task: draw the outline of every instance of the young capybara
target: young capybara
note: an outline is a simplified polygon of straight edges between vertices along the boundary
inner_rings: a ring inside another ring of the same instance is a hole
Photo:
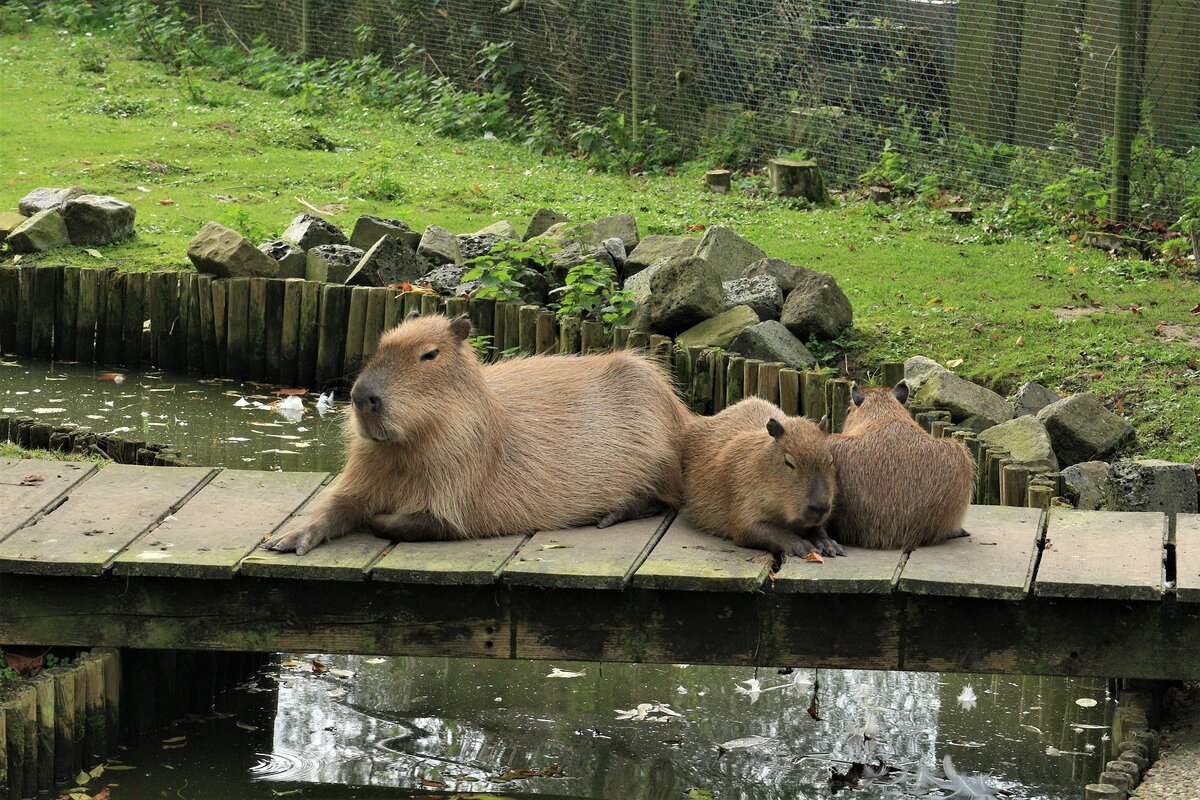
[[[708,532],[727,537],[737,545],[768,550],[778,555],[804,555],[816,551],[823,555],[845,555],[844,550],[825,533],[824,526],[836,493],[834,466],[828,447],[828,436],[808,419],[787,416],[776,406],[759,398],[747,398],[713,416],[693,418],[686,429],[683,450],[685,502],[696,524]]]
[[[682,484],[679,443],[688,412],[652,359],[627,352],[584,356],[538,356],[481,365],[469,341],[469,319],[410,315],[401,325],[383,335],[378,348],[353,385],[347,464],[303,527],[266,542],[263,547],[302,554],[326,540],[367,524],[380,535],[399,540],[464,539],[523,533],[594,523],[602,526],[681,504]]]
[[[911,549],[963,535],[962,522],[972,498],[975,481],[975,469],[972,457],[960,441],[934,438],[920,428],[904,407],[909,389],[902,380],[893,390],[873,389],[863,392],[856,383],[842,433],[829,438],[837,475],[838,491],[830,524],[831,532],[842,544],[882,549]]]

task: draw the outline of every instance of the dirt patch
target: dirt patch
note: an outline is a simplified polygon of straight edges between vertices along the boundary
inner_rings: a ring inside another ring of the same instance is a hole
[[[1189,328],[1183,325],[1161,322],[1156,327],[1157,334],[1168,341],[1177,341],[1194,348],[1200,349],[1200,328],[1194,327]]]
[[[1052,309],[1053,314],[1060,320],[1074,320],[1086,316],[1103,312],[1104,308],[1088,307],[1065,306]]]

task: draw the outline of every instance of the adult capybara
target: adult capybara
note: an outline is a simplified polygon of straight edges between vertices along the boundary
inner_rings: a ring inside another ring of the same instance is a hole
[[[830,523],[831,532],[843,544],[882,549],[911,549],[963,534],[962,522],[972,498],[975,481],[975,469],[972,457],[961,443],[952,439],[935,439],[920,428],[904,407],[908,394],[908,386],[902,381],[892,390],[874,389],[863,392],[856,383],[842,433],[829,438],[837,473],[838,493]]]
[[[266,548],[304,553],[321,542],[367,524],[382,536],[403,540],[479,538],[596,523],[601,526],[681,504],[680,435],[689,415],[662,371],[649,357],[626,352],[581,356],[538,356],[481,365],[469,341],[469,319],[410,315],[401,325],[383,335],[378,348],[353,385],[347,463],[305,526],[264,543]]]
[[[768,550],[778,555],[791,554],[804,555],[816,551],[824,555],[844,555],[842,548],[827,535],[823,527],[832,507],[835,490],[834,466],[825,433],[808,419],[787,416],[776,406],[759,398],[747,398],[713,416],[693,418],[685,431],[683,454],[686,504],[695,522],[705,531],[730,538],[737,545]]]

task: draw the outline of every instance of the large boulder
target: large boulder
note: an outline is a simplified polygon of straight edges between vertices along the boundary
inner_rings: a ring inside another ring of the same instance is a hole
[[[1182,513],[1196,513],[1198,509],[1197,480],[1196,473],[1191,464],[1149,459],[1145,460],[1123,461],[1112,464],[1108,473],[1114,510],[1162,512],[1167,514]]]
[[[1026,467],[1032,471],[1043,472],[1054,472],[1058,470],[1058,463],[1049,436],[1043,423],[1034,416],[1021,416],[988,428],[979,434],[979,439],[985,443],[1002,447],[1010,453],[1013,463]]]
[[[731,344],[743,330],[758,323],[760,319],[750,306],[740,305],[731,308],[684,331],[676,337],[676,344],[681,347],[699,346],[729,348]]]
[[[1070,465],[1086,461],[1105,460],[1134,435],[1133,429],[1124,419],[1105,408],[1100,399],[1094,393],[1082,393],[1055,402],[1041,409],[1036,415],[1045,425],[1052,441],[1060,465]]]
[[[726,309],[744,305],[751,307],[760,319],[778,319],[783,305],[783,293],[774,277],[764,275],[722,282],[722,289]]]
[[[522,237],[511,222],[507,220],[501,220],[486,227],[476,232],[476,235],[493,235],[498,237],[502,240],[520,241]]]
[[[742,273],[742,277],[748,277],[769,276],[775,279],[785,296],[795,288],[810,271],[793,265],[781,259],[771,258],[764,258],[753,262],[746,266]]]
[[[464,291],[459,291],[464,277],[473,267],[462,264],[442,264],[428,271],[418,282],[428,286],[436,292],[445,295],[454,295],[469,293],[470,287]]]
[[[67,201],[63,208],[62,215],[72,243],[76,245],[103,245],[134,236],[135,206],[114,197],[85,194]]]
[[[345,282],[352,285],[379,286],[418,282],[430,269],[431,265],[399,239],[390,235],[385,235],[364,253],[352,272],[347,277]]]
[[[651,235],[640,240],[637,246],[629,252],[625,262],[624,274],[630,277],[654,264],[675,258],[684,258],[695,254],[699,239],[695,237]]]
[[[724,307],[720,281],[713,266],[703,258],[690,257],[666,262],[650,279],[650,320],[652,328],[662,333],[672,335],[680,332],[723,311]]]
[[[816,365],[816,359],[807,349],[804,344],[779,322],[774,320],[768,320],[744,329],[730,345],[729,350],[748,358],[758,359],[767,362],[782,362],[790,368],[798,370],[806,370]]]
[[[420,242],[421,234],[413,230],[405,223],[399,220],[368,215],[364,215],[359,217],[355,224],[348,244],[366,251],[382,238],[389,235],[398,239],[415,252]]]
[[[522,238],[526,241],[541,235],[557,224],[567,222],[568,218],[564,215],[546,208],[539,208],[532,217]]]
[[[297,245],[281,240],[275,240],[259,245],[258,249],[278,262],[279,266],[279,278],[304,278],[306,274],[307,257],[304,251]]]
[[[65,223],[60,213],[53,207],[35,213],[15,228],[5,240],[9,248],[15,253],[32,253],[45,251],[70,244],[70,237]]]
[[[503,239],[499,235],[491,233],[462,234],[457,237],[459,245],[459,256],[462,261],[468,261],[491,252]]]
[[[449,231],[439,226],[429,225],[422,235],[417,249],[417,253],[435,265],[462,263],[463,259],[459,239]]]
[[[648,330],[651,326],[650,307],[651,281],[656,273],[669,261],[663,260],[627,278],[622,287],[630,292],[637,307],[634,317],[630,324],[636,330]]]
[[[14,230],[29,218],[24,215],[9,211],[0,211],[0,243]]]
[[[713,266],[721,281],[732,280],[742,276],[743,271],[751,264],[767,257],[765,252],[752,243],[723,226],[714,226],[707,229],[697,246],[694,254],[709,261]]]
[[[311,248],[307,253],[306,276],[307,280],[339,284],[344,284],[362,259],[364,252],[358,248],[343,244],[325,244]]]
[[[1079,510],[1100,510],[1108,507],[1111,497],[1111,489],[1108,475],[1110,464],[1102,461],[1090,461],[1068,466],[1060,472],[1064,487],[1064,496]]]
[[[912,356],[904,362],[904,379],[910,394],[915,392],[928,376],[938,372],[952,372],[937,362],[924,356]]]
[[[204,224],[196,236],[189,242],[187,254],[197,271],[223,278],[240,277],[280,277],[279,262],[257,248],[241,234],[216,222],[210,221]]]
[[[805,271],[804,275],[798,276],[796,285],[787,296],[779,319],[794,335],[803,340],[811,336],[828,340],[835,339],[851,326],[854,317],[850,302],[833,277],[824,273]]]
[[[84,187],[75,186],[68,188],[37,188],[20,199],[18,206],[19,213],[29,218],[42,210],[62,210],[67,201],[89,193]]]
[[[296,216],[280,237],[282,240],[295,244],[306,252],[315,247],[326,245],[348,245],[349,241],[345,234],[335,225],[319,217],[307,213]]]
[[[568,244],[553,254],[551,258],[551,269],[560,283],[565,280],[567,274],[571,268],[590,260],[594,260],[614,269],[616,265],[610,251],[603,244],[591,245],[584,245],[572,242]]]
[[[1044,407],[1061,399],[1060,395],[1040,384],[1033,382],[1027,382],[1020,386],[1014,398],[1014,408],[1016,416],[1034,415]]]
[[[1002,397],[983,387],[961,378],[949,371],[933,371],[910,395],[910,402],[919,405],[926,405],[950,411],[954,422],[960,422],[972,417],[980,418],[993,426],[1013,419],[1013,407]]]
[[[640,240],[636,217],[632,214],[620,214],[598,219],[585,224],[597,243],[603,243],[606,239],[616,238],[621,240],[627,252],[636,248]]]

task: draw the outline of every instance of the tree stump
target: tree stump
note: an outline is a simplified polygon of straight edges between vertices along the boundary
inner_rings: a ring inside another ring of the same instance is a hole
[[[963,224],[970,223],[973,219],[973,210],[967,206],[946,207],[946,213],[956,222]]]
[[[829,201],[821,173],[816,162],[779,158],[773,158],[768,163],[769,178],[771,189],[781,196],[794,196],[803,197],[814,203],[823,204]]]
[[[704,176],[705,187],[710,191],[719,194],[728,194],[731,188],[731,171],[722,169],[708,170]]]
[[[886,204],[891,203],[893,198],[892,192],[890,188],[883,186],[872,186],[868,188],[868,199],[875,203]]]

